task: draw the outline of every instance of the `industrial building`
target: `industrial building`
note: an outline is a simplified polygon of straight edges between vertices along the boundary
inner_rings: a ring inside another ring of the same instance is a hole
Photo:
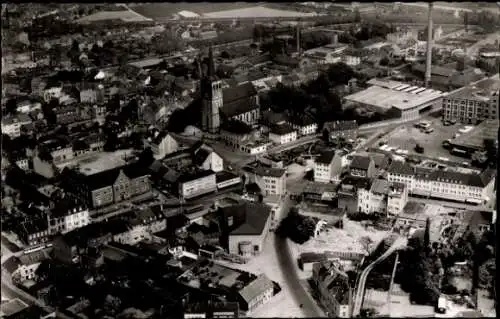
[[[447,96],[443,98],[443,119],[448,121],[453,120],[468,124],[475,124],[481,121],[489,119],[493,120],[498,118],[499,102],[500,78],[498,73],[487,79],[481,80],[464,87],[451,92]]]
[[[410,120],[418,118],[420,113],[427,110],[441,107],[442,99],[446,94],[440,91],[411,85],[396,81],[376,79],[373,79],[367,82],[371,86],[365,90],[349,95],[344,98],[344,103],[348,106],[360,106],[368,108],[381,113],[392,111],[399,115],[398,117],[405,120]]]

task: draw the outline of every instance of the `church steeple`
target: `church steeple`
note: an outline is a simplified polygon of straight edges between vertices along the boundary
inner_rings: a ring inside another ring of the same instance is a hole
[[[210,78],[214,76],[215,76],[215,68],[214,64],[213,51],[212,46],[209,47],[208,65],[208,72],[207,76]]]

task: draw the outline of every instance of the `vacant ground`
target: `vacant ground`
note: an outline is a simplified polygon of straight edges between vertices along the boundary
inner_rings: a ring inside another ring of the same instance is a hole
[[[87,16],[81,18],[76,21],[79,23],[89,23],[98,21],[119,19],[126,22],[135,22],[150,21],[150,19],[132,11],[126,10],[121,11],[103,11]]]
[[[252,7],[256,5],[256,3],[237,2],[229,3],[194,2],[192,3],[186,2],[174,2],[170,3],[149,3],[136,6],[129,6],[135,11],[145,16],[156,20],[161,19],[171,19],[173,14],[183,10],[195,12],[196,13],[202,15],[206,13],[218,11],[231,10],[243,8]]]
[[[308,252],[323,253],[326,251],[343,251],[350,252],[365,253],[363,246],[359,241],[360,237],[369,236],[376,245],[387,235],[388,232],[366,229],[357,222],[346,220],[344,223],[344,229],[330,228],[332,229],[325,229],[317,238],[313,238],[302,245],[299,245],[291,242],[290,246],[294,259],[297,260],[301,253]],[[308,278],[311,274],[306,272],[302,272],[298,274],[304,279]]]
[[[249,317],[266,318],[282,318],[305,317],[305,315],[297,302],[295,301],[285,283],[285,279],[281,271],[275,251],[273,243],[275,234],[270,232],[265,243],[264,248],[260,255],[253,258],[246,264],[242,265],[225,261],[218,261],[218,263],[225,265],[229,267],[246,271],[256,274],[264,273],[270,279],[276,282],[278,282],[282,289],[282,291],[276,295],[267,303],[259,307],[253,313],[249,314]]]
[[[209,18],[235,18],[239,17],[243,18],[260,17],[293,17],[314,16],[314,13],[308,13],[293,11],[273,9],[260,6],[256,6],[254,7],[237,9],[231,10],[217,11],[204,14],[203,16]]]
[[[395,130],[388,136],[381,139],[376,145],[381,141],[387,142],[389,146],[403,149],[409,151],[409,154],[417,154],[414,149],[417,144],[421,145],[424,149],[424,153],[422,155],[434,158],[443,157],[453,161],[465,161],[466,159],[452,155],[442,145],[443,141],[453,138],[454,134],[463,126],[458,125],[450,126],[443,126],[440,120],[433,120],[431,125],[434,130],[431,134],[427,134],[409,124],[401,126],[401,127]]]

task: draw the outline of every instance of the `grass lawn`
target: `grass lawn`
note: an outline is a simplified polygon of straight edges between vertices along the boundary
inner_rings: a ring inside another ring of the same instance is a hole
[[[208,2],[195,2],[191,3],[187,2],[173,2],[171,3],[149,3],[131,7],[134,10],[147,17],[155,19],[170,19],[172,15],[180,11],[191,11],[201,15],[211,12],[230,10],[252,7],[258,4],[257,3],[245,2],[230,2],[226,3]]]

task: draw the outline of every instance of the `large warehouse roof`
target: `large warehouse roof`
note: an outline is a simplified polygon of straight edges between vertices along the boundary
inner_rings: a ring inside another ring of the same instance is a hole
[[[406,110],[418,107],[424,104],[431,102],[436,99],[442,97],[444,94],[440,91],[413,86],[395,81],[386,81],[378,79],[367,82],[373,85],[367,89],[344,97],[346,101],[371,105],[379,108],[388,109],[395,107],[402,110]]]

